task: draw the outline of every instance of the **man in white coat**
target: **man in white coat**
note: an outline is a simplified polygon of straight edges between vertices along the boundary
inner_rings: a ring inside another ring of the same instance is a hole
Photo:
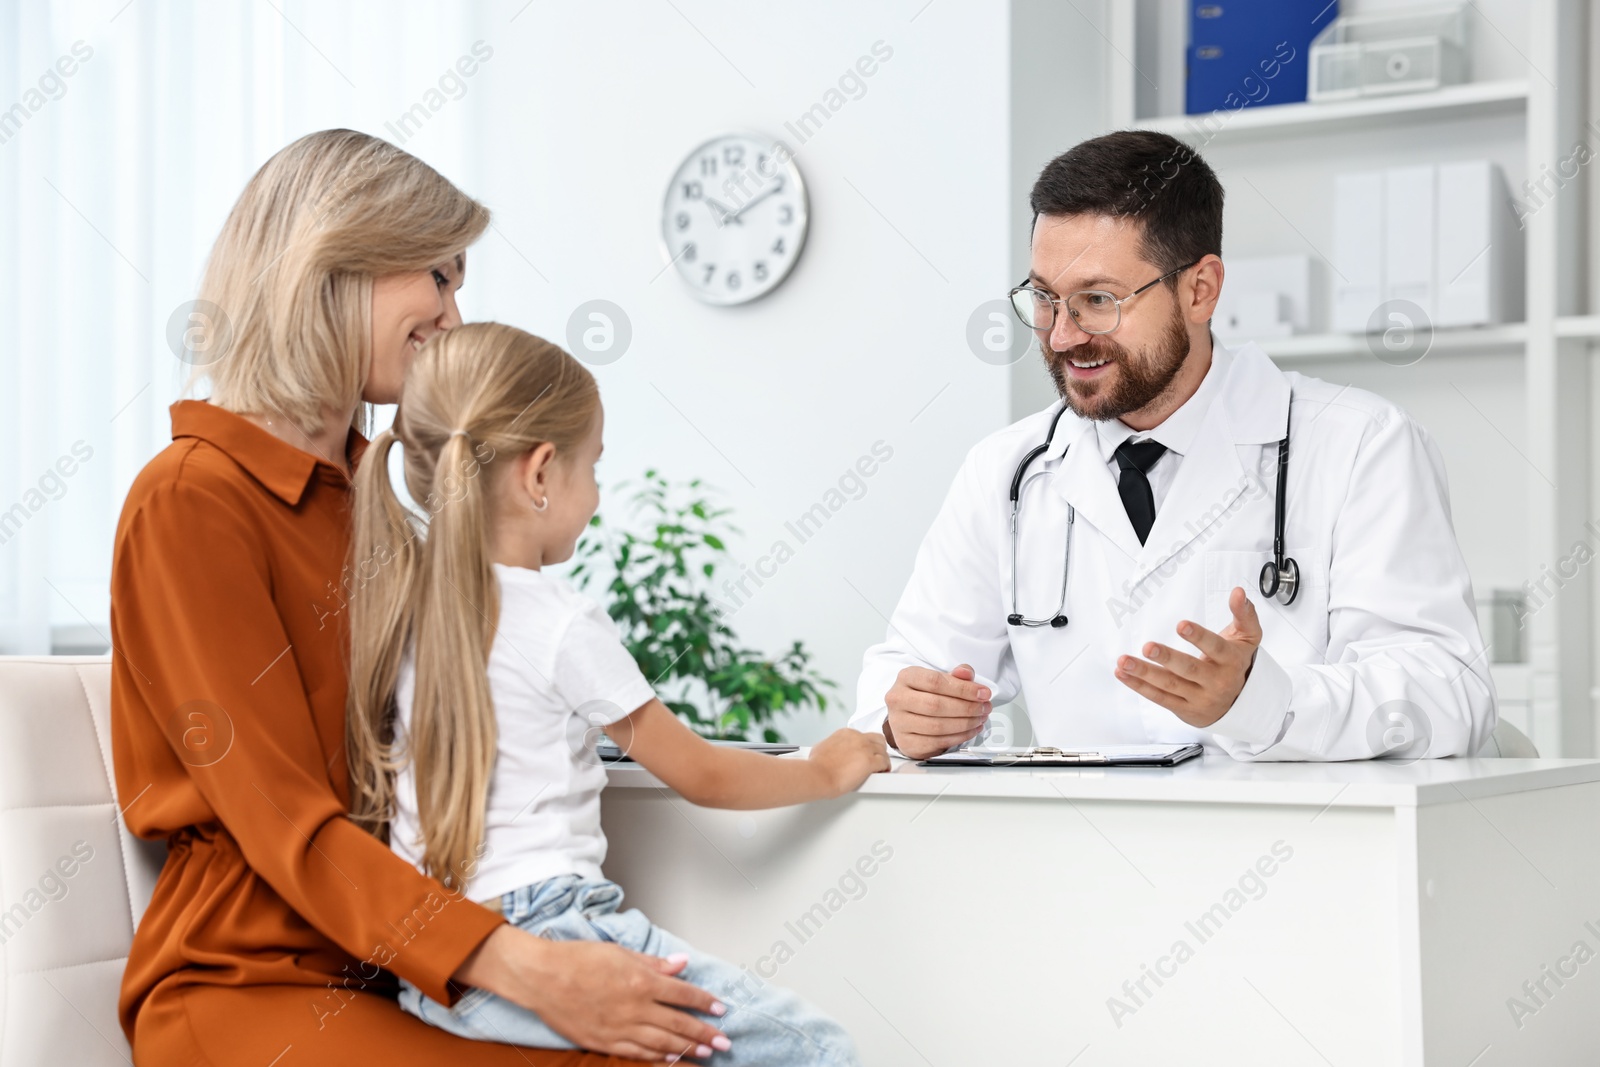
[[[969,452],[922,546],[884,641],[866,652],[852,726],[882,733],[906,757],[925,758],[983,734],[994,706],[1023,696],[1036,743],[1071,749],[1118,743],[1201,742],[1243,760],[1346,760],[1381,756],[1432,757],[1475,753],[1494,729],[1495,700],[1467,571],[1452,527],[1444,466],[1432,439],[1405,411],[1376,395],[1279,370],[1253,343],[1229,350],[1215,343],[1208,326],[1222,287],[1222,188],[1204,160],[1170,136],[1122,131],[1082,143],[1047,165],[1032,191],[1031,271],[1012,302],[1034,331],[1062,401],[982,440]],[[1262,595],[1271,580],[1280,444],[1289,435],[1282,556],[1299,569],[1295,597]],[[1020,483],[1014,551],[1011,494],[1020,464],[1037,450]]]

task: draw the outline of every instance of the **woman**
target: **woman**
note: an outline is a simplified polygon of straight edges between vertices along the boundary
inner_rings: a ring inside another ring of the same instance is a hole
[[[714,997],[674,977],[685,961],[655,959],[602,943],[557,943],[535,938],[416,870],[348,818],[349,776],[345,753],[346,616],[349,480],[366,442],[352,427],[362,402],[394,403],[410,355],[431,335],[459,324],[454,295],[464,276],[464,251],[488,226],[488,212],[416,158],[366,135],[337,129],[306,136],[275,155],[248,183],[214,247],[200,295],[213,319],[203,372],[212,386],[211,402],[181,401],[172,407],[174,443],[149,462],[129,491],[116,534],[112,581],[114,759],[118,791],[132,832],[168,841],[168,858],[133,942],[120,997],[120,1018],[140,1066],[305,1063],[596,1065],[613,1061],[585,1053],[528,1050],[458,1039],[402,1013],[393,1001],[397,974],[447,1006],[473,985],[537,1011],[581,1047],[652,1060],[707,1051],[719,1031],[690,1012],[715,1013]]]

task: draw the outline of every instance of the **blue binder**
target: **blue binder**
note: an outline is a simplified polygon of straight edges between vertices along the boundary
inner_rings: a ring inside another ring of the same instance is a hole
[[[1316,34],[1338,15],[1338,0],[1191,0],[1189,44],[1186,55],[1186,112],[1193,114],[1305,101],[1307,94],[1310,44]]]

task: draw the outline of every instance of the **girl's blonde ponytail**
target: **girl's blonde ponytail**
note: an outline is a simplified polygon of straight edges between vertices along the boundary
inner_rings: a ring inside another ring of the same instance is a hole
[[[362,459],[355,480],[355,532],[351,563],[351,680],[347,734],[354,818],[382,837],[394,813],[394,774],[408,760],[413,768],[425,870],[453,888],[465,885],[484,838],[488,789],[496,755],[497,729],[486,669],[499,617],[498,585],[489,555],[495,511],[492,483],[509,461],[548,441],[560,462],[573,453],[594,427],[599,411],[598,389],[587,369],[555,345],[509,326],[478,322],[433,337],[412,360],[393,430],[378,434]],[[403,654],[413,648],[416,681],[407,737],[395,737],[395,692]],[[402,508],[388,477],[388,454],[396,439],[403,445],[406,488],[425,514]]]

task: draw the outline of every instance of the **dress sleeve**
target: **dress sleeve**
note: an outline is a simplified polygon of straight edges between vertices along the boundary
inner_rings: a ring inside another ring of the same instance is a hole
[[[152,716],[193,786],[240,849],[246,861],[300,916],[348,953],[398,973],[441,1004],[457,999],[448,980],[503,916],[456,894],[414,868],[353,822],[329,778],[305,682],[273,596],[272,576],[260,532],[216,493],[182,481],[155,490],[129,519],[114,559],[115,645],[135,673],[143,704],[132,712]],[[184,706],[208,716],[214,748],[197,757]],[[328,640],[342,640],[342,629],[328,629]]]

